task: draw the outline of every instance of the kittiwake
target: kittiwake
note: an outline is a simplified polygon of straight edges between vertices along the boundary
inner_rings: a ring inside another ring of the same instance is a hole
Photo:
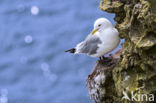
[[[65,52],[68,52],[76,54],[86,54],[92,57],[97,57],[101,59],[106,54],[107,54],[113,50],[119,45],[120,41],[119,32],[117,30],[108,19],[104,18],[100,18],[96,20],[94,24],[94,30],[87,36],[85,40],[76,45],[76,47],[68,50]]]

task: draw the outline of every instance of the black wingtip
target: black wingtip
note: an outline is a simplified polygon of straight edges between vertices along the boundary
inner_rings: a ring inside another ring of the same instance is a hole
[[[76,49],[74,48],[70,49],[65,51],[66,52],[75,53]]]

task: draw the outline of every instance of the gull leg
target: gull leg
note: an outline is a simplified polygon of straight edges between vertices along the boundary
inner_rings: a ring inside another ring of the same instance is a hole
[[[103,61],[102,57],[99,57],[99,63],[103,63]]]
[[[102,56],[102,59],[105,60],[106,59],[105,56]]]
[[[102,59],[102,57],[99,57],[100,62]]]
[[[109,62],[111,59],[104,56],[100,56],[102,57],[99,57],[99,61],[103,63],[105,62]]]
[[[102,61],[105,62],[110,62],[112,60],[108,57],[102,56]]]

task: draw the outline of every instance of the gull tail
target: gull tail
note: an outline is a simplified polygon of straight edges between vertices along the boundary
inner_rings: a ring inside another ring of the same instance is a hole
[[[74,48],[67,50],[64,52],[75,53],[76,51],[76,49]]]

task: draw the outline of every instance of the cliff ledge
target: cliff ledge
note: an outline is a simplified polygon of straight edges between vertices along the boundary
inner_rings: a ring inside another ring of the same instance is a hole
[[[118,30],[120,34],[121,38],[126,39],[122,45],[122,51],[120,50],[115,54],[107,58],[108,61],[99,62],[98,60],[93,72],[88,76],[87,83],[89,89],[89,93],[92,99],[96,103],[139,103],[137,102],[144,103],[156,103],[156,4],[156,0],[101,0],[99,8],[102,10],[111,13],[115,13],[115,17],[114,19],[116,22],[115,26]],[[130,99],[124,99],[125,93]],[[147,94],[147,99],[146,96],[141,98],[142,94]],[[130,97],[135,94],[135,99]],[[151,96],[154,95],[154,98]],[[155,101],[151,101],[154,99]]]

